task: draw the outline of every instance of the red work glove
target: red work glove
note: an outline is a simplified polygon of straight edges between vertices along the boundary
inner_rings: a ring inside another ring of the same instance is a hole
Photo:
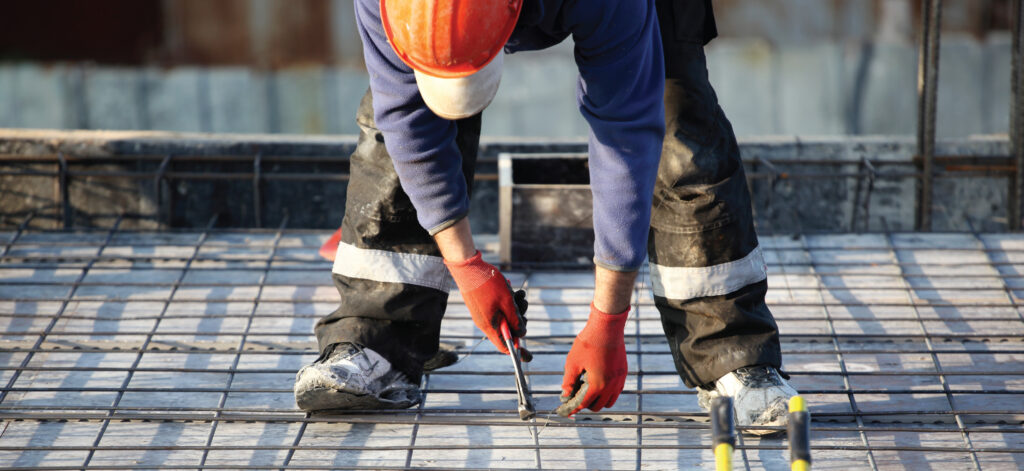
[[[623,333],[629,309],[619,314],[610,314],[602,312],[591,304],[591,311],[587,324],[576,338],[566,360],[561,397],[563,404],[557,411],[560,415],[569,416],[585,408],[597,412],[604,408],[613,406],[623,389],[627,374],[627,361]]]
[[[521,291],[513,295],[510,284],[497,268],[483,261],[479,250],[472,258],[459,262],[444,261],[457,285],[476,325],[503,354],[509,353],[500,333],[501,322],[506,322],[513,337],[523,337],[526,332],[526,321],[522,314],[526,309],[525,292]]]

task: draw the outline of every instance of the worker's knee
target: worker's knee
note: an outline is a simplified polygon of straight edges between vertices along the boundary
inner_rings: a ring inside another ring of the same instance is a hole
[[[728,122],[716,105],[714,111],[705,116],[693,118],[711,121],[708,126],[685,126],[670,122],[665,140],[653,197],[652,227],[675,232],[701,232],[725,226],[740,220],[748,219],[751,210],[749,193],[737,143]],[[701,129],[700,135],[693,135],[695,129]]]
[[[738,172],[713,184],[707,185],[657,185],[654,192],[651,224],[652,228],[671,233],[691,234],[706,232],[749,220],[751,216],[750,198],[743,172]]]
[[[716,104],[709,106],[693,102],[680,105],[688,108],[693,112],[678,113],[672,121],[668,121],[656,185],[665,191],[678,191],[685,192],[693,188],[719,185],[728,179],[742,175],[743,171],[738,147],[730,124]]]

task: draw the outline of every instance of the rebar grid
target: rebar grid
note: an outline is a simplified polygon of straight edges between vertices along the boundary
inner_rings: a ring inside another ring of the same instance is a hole
[[[298,366],[316,357],[311,324],[336,305],[327,262],[314,258],[319,238],[303,231],[217,231],[212,226],[202,233],[171,233],[171,243],[134,244],[143,235],[118,231],[54,234],[20,230],[0,237],[6,241],[0,261],[0,368],[0,467],[7,469],[379,469],[468,467],[637,469],[690,466],[711,461],[705,413],[696,407],[695,392],[683,387],[671,365],[644,272],[637,282],[627,340],[631,381],[613,409],[567,421],[542,412],[556,406],[563,358],[583,320],[591,296],[587,273],[542,271],[509,274],[529,289],[531,305],[529,346],[537,358],[525,371],[539,405],[536,441],[516,415],[514,386],[505,360],[480,340],[457,293],[453,293],[442,341],[454,345],[463,357],[457,365],[424,376],[422,405],[412,410],[307,415],[293,408],[290,383]],[[1024,262],[1024,236],[886,234],[762,239],[770,269],[769,304],[778,318],[791,379],[811,403],[815,461],[849,469],[907,468],[948,463],[972,469],[1002,469],[1024,466],[1024,366],[1024,316],[1018,306]],[[744,469],[774,469],[785,463],[785,440],[746,438],[736,447]]]

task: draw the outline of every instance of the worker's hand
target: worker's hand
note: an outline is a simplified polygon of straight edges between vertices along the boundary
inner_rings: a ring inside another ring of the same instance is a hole
[[[624,328],[629,309],[619,314],[608,314],[599,310],[592,304],[588,322],[584,328],[577,336],[567,357],[562,387],[562,404],[557,411],[560,415],[569,416],[586,407],[595,412],[614,405],[624,386],[627,374],[627,361],[623,336]]]
[[[479,250],[474,256],[464,261],[456,262],[444,261],[458,287],[476,325],[496,347],[500,352],[508,354],[509,352],[503,341],[500,331],[501,322],[506,322],[513,337],[523,337],[526,332],[526,320],[524,314],[527,307],[524,291],[513,292],[508,281],[495,267],[483,261]],[[522,358],[527,361],[530,356],[527,351]]]

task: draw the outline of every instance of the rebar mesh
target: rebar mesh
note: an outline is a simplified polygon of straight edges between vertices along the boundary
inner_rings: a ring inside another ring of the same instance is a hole
[[[457,293],[453,292],[441,339],[459,350],[460,363],[424,376],[422,405],[411,410],[307,415],[295,409],[291,387],[296,370],[316,357],[312,324],[337,306],[328,263],[315,254],[326,233],[289,230],[220,231],[212,220],[205,231],[148,233],[119,230],[51,233],[20,230],[0,235],[0,467],[42,469],[376,469],[403,468],[686,469],[713,464],[706,415],[675,373],[644,275],[636,284],[633,319],[626,328],[630,377],[615,408],[566,421],[546,412],[557,406],[563,358],[587,316],[593,275],[578,271],[509,272],[513,283],[526,285],[531,303],[528,345],[536,358],[526,369],[539,410],[536,442],[516,413],[514,384],[508,360],[481,339]],[[786,369],[811,406],[813,457],[820,467],[839,469],[1016,469],[1024,467],[1024,317],[1018,304],[1024,288],[1024,236],[1013,234],[904,234],[762,236],[770,273],[768,301],[781,327]],[[743,469],[779,469],[788,466],[784,438],[742,438],[735,462]]]

